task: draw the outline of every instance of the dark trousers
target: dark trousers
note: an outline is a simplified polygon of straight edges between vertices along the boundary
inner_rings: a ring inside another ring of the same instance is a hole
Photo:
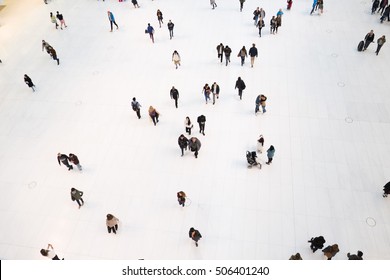
[[[243,90],[242,89],[238,89],[238,94],[240,98],[241,100],[242,98],[242,94]]]
[[[138,119],[142,118],[141,117],[140,113],[140,109],[137,109],[136,112]]]
[[[368,47],[372,42],[372,41],[365,40],[365,42],[363,50],[366,50]]]
[[[243,66],[245,62],[245,56],[241,56],[241,66]]]
[[[382,16],[384,10],[386,6],[382,6],[384,7],[380,7],[378,11],[378,14],[380,12]]]
[[[198,131],[204,135],[205,123],[199,123],[199,124],[200,131]]]
[[[116,233],[116,232],[118,229],[118,225],[113,226],[115,227],[111,227],[107,226],[108,232],[109,233],[111,233],[111,229],[115,235]]]
[[[156,116],[151,116],[152,120],[154,124],[155,125],[157,125],[155,124],[159,122],[158,118],[158,114],[154,115]]]
[[[225,55],[226,65],[227,66],[230,61],[230,55]],[[221,60],[222,60],[222,59],[221,58]]]
[[[111,32],[113,29],[113,25],[114,23],[117,28],[118,29],[119,28],[115,21],[110,21]]]
[[[218,53],[218,59],[219,57],[222,64],[223,61],[223,54],[222,53]]]
[[[268,162],[266,163],[270,164],[272,162],[273,158],[269,158],[268,156]]]
[[[84,202],[82,198],[81,198],[78,200],[76,199],[77,204],[81,207],[84,203]],[[80,202],[81,200],[81,204]]]
[[[174,98],[175,102],[175,107],[178,108],[178,99],[176,98]]]
[[[191,134],[191,127],[186,127],[186,131],[190,136]]]
[[[197,159],[198,153],[198,149],[193,149],[190,151],[195,152],[194,154]]]
[[[183,156],[184,154],[184,150],[187,150],[187,146],[183,147],[180,147],[181,151],[181,155]]]
[[[61,161],[63,165],[65,165],[67,167],[72,169],[72,167],[69,163],[67,159],[66,159],[62,161]]]
[[[261,32],[262,28],[259,28],[259,35],[261,38]]]
[[[169,30],[170,38],[171,40],[173,36],[173,29],[171,30]]]
[[[377,56],[380,50],[383,45],[380,45],[378,44],[376,52]]]
[[[54,260],[60,260],[58,256],[56,255],[51,259]]]

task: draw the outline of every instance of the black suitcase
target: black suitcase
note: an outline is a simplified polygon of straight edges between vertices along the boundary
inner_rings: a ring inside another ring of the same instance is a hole
[[[360,43],[358,45],[357,49],[359,52],[363,50],[364,45],[364,41],[360,41]]]

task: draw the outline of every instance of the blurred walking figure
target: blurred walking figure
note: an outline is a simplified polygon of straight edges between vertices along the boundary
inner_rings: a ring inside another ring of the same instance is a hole
[[[137,98],[133,97],[131,104],[133,111],[135,111],[139,120],[141,117],[140,113],[140,109],[141,105],[140,104],[136,99]]]
[[[68,159],[69,161],[69,157],[65,154],[58,153],[57,155],[57,159],[60,166],[61,164],[61,163],[67,167],[68,169],[68,171],[73,169],[73,166],[69,164]]]
[[[183,207],[185,206],[186,198],[186,194],[182,191],[181,191],[177,193],[177,198],[180,206],[181,205]]]
[[[134,8],[139,8],[140,6],[138,4],[137,0],[132,0],[132,5],[133,3]]]
[[[72,201],[76,201],[79,206],[79,210],[84,204],[84,202],[82,198],[83,194],[83,192],[78,190],[74,188],[71,188],[71,197]],[[80,202],[81,200],[81,204]]]
[[[52,245],[53,244],[48,244],[47,249],[41,249],[40,251],[41,255],[49,258],[53,260],[60,260],[60,259],[57,254],[56,254]],[[61,259],[64,260],[64,258]]]
[[[174,99],[175,101],[175,107],[178,108],[178,104],[179,94],[178,90],[173,86],[172,85],[172,89],[170,91],[170,95],[171,99]]]
[[[211,87],[211,91],[213,95],[213,106],[215,103],[215,99],[217,98],[218,100],[219,96],[220,88],[218,84],[215,82],[214,82]]]
[[[241,50],[239,52],[237,56],[241,58],[241,66],[243,66],[245,62],[245,58],[247,57],[247,52],[245,46],[243,46]]]
[[[265,163],[268,165],[270,165],[273,159],[275,153],[275,149],[273,145],[271,145],[269,149],[267,151],[268,162]]]
[[[82,166],[80,164],[78,157],[74,154],[70,153],[68,159],[69,157],[70,162],[75,165],[77,166],[79,171],[82,171]]]
[[[170,39],[174,38],[173,37],[174,22],[173,24],[171,21],[170,19],[167,25],[169,31]]]
[[[226,67],[228,64],[229,62],[230,64],[230,56],[232,51],[230,47],[226,45],[224,49],[223,50],[223,51],[225,55]],[[222,62],[222,59],[221,60]]]
[[[235,85],[235,89],[238,89],[238,94],[240,98],[240,100],[242,99],[242,95],[243,91],[246,87],[245,83],[244,82],[241,78],[242,77],[238,77],[238,78]]]
[[[375,35],[373,30],[370,31],[370,32],[366,34],[365,39],[363,51],[365,51],[372,42],[374,41]]]
[[[56,15],[55,17],[52,12],[50,12],[50,16],[51,22],[55,24],[55,28],[58,29],[58,28],[59,24],[58,26]]]
[[[161,28],[161,24],[163,24],[163,14],[162,13],[158,8],[157,12],[157,16],[159,24],[160,29]]]
[[[204,115],[200,115],[199,117],[198,115],[197,121],[199,125],[199,133],[203,133],[201,134],[205,135],[204,130],[205,130],[205,126],[206,118]]]
[[[185,120],[185,126],[186,134],[187,132],[190,136],[191,134],[191,129],[193,128],[193,124],[191,122],[190,118],[187,116]]]
[[[275,16],[272,16],[271,20],[270,21],[270,32],[271,34],[275,34],[276,29],[277,25],[277,22]]]
[[[24,81],[28,86],[28,87],[32,88],[33,92],[35,92],[35,86],[32,81],[30,77],[26,74],[24,76]]]
[[[376,53],[375,51],[376,55],[378,55],[380,50],[386,41],[385,36],[384,34],[383,36],[378,39],[377,42],[378,45],[377,46]]]
[[[322,249],[323,248],[326,241],[325,240],[323,236],[319,236],[317,237],[312,238],[307,242],[311,243],[310,247],[314,254],[318,249]]]
[[[330,245],[323,249],[322,251],[324,254],[326,258],[327,256],[327,260],[331,260],[339,251],[339,249],[338,244],[332,244],[334,245]]]
[[[159,113],[156,109],[151,106],[150,106],[148,111],[149,115],[155,126],[157,126],[155,125],[159,122],[159,118],[158,120],[160,114]]]
[[[310,13],[311,16],[312,14],[315,10],[316,9],[318,0],[313,0],[312,9]]]
[[[363,257],[363,252],[359,251],[357,251],[357,254],[353,254],[347,253],[348,260],[363,260],[362,255]]]
[[[110,24],[110,29],[111,27],[110,32],[114,31],[113,30],[113,24],[115,25],[117,29],[119,28],[115,20],[115,18],[112,12],[108,11],[107,10],[108,17]]]
[[[383,190],[384,192],[383,197],[387,197],[390,193],[390,182],[389,182],[384,186]]]
[[[115,235],[118,229],[118,225],[119,219],[115,217],[115,216],[111,214],[107,214],[106,217],[106,224],[108,232],[109,233],[111,233],[112,230]]]
[[[177,70],[178,66],[180,66],[180,63],[181,59],[179,53],[175,50],[172,55],[172,60],[174,63]]]
[[[188,144],[188,139],[182,134],[181,134],[178,139],[178,144],[181,150],[181,156],[185,155],[184,154],[184,150],[187,150]]]
[[[59,14],[58,10],[56,16],[56,17],[60,22],[61,25],[60,28],[63,29],[62,27],[65,26],[66,29],[67,26],[65,22],[62,14]]]
[[[293,2],[292,0],[287,0],[287,10],[290,10],[292,6]]]
[[[192,137],[189,141],[189,148],[192,153],[193,151],[196,159],[198,155],[198,153],[201,147],[201,143],[200,140],[195,137]]]
[[[219,57],[222,64],[223,60],[224,46],[221,42],[216,48],[217,49],[218,59]]]
[[[148,33],[153,43],[154,43],[154,29],[150,24],[149,22],[148,25],[145,31],[145,33]]]
[[[254,43],[253,43],[251,48],[249,49],[249,53],[251,60],[251,67],[253,67],[255,59],[258,55],[258,51],[257,48],[256,48]],[[263,20],[258,21],[260,22]]]
[[[203,91],[202,91],[204,95],[206,104],[208,104],[208,100],[210,100],[210,96],[211,90],[208,84],[206,83],[204,87],[203,86]]]
[[[240,12],[242,12],[243,7],[245,0],[239,0],[240,4]]]
[[[216,1],[214,0],[210,0],[210,4],[212,5],[212,9],[216,9],[214,8],[217,7]]]
[[[189,232],[189,236],[193,241],[194,239],[196,247],[198,247],[198,242],[202,236],[199,231],[195,229],[192,227],[191,227]]]
[[[257,141],[257,150],[260,154],[261,153],[263,152],[264,144],[264,140],[263,135],[260,135],[258,140]]]
[[[384,10],[388,4],[388,0],[381,0],[379,7],[378,13],[381,13],[382,16]]]

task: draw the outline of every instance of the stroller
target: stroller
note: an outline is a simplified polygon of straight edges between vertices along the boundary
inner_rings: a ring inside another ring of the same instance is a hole
[[[251,151],[253,152],[247,151],[246,154],[246,156],[248,164],[248,168],[252,168],[254,166],[259,166],[260,170],[262,167],[261,163],[257,162],[256,157],[257,159],[257,156],[256,151]]]

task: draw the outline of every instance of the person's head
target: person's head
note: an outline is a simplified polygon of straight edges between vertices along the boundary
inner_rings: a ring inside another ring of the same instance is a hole
[[[271,150],[274,150],[274,146],[272,144],[270,147]]]
[[[58,14],[59,14],[59,11],[55,12]]]
[[[171,20],[169,20],[169,23],[171,23]]]
[[[154,109],[151,105],[149,108],[149,111],[153,111]]]
[[[358,250],[357,255],[358,257],[362,257],[363,256],[363,252],[359,251]]]
[[[253,42],[252,46],[255,47],[255,44]]]
[[[148,23],[148,26],[150,26],[150,23]]]
[[[50,16],[53,16],[53,14],[54,13],[50,12]]]
[[[134,96],[132,100],[135,101],[136,101],[136,98]]]
[[[196,142],[197,139],[194,137],[192,137],[191,140],[192,142]]]
[[[189,122],[190,119],[187,115],[186,120],[188,120]]]
[[[61,153],[58,153],[57,156],[61,156]]]
[[[112,220],[114,216],[111,214],[107,214],[106,216],[107,220]]]
[[[180,138],[184,138],[184,135],[182,134],[181,133]]]
[[[40,251],[41,255],[45,256],[45,258],[48,254],[48,250],[42,249]]]
[[[75,191],[75,188],[71,188],[71,192]]]
[[[241,77],[238,77],[238,80],[241,80]]]

